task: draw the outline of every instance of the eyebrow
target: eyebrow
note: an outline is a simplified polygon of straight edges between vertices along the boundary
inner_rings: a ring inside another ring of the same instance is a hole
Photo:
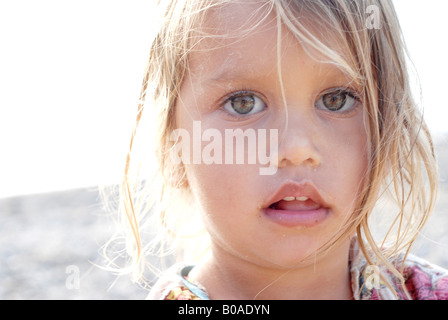
[[[201,81],[201,85],[223,85],[221,84],[240,82],[242,83],[250,81],[251,82],[256,81],[260,79],[266,80],[267,77],[273,75],[274,71],[266,72],[258,72],[251,69],[245,68],[234,68],[238,71],[233,70],[229,70],[229,68],[224,68],[221,71]],[[344,82],[348,83],[352,83],[357,86],[356,80],[352,79],[346,75],[343,71],[334,66],[329,65],[322,70],[320,75],[327,80],[332,81],[330,80],[336,81],[336,79],[340,79]],[[275,70],[276,77],[278,74]],[[315,78],[314,81],[318,81]]]
[[[252,82],[257,81],[261,79],[265,80],[273,75],[277,76],[279,74],[277,72],[272,70],[268,71],[264,68],[255,67],[251,68],[244,65],[239,65],[234,68],[223,68],[219,71],[215,73],[204,79],[201,83],[202,84],[220,85],[228,83],[239,83]]]
[[[254,68],[250,68],[239,66],[237,68],[233,68],[233,70],[228,70],[231,68],[224,68],[215,74],[212,75],[203,81],[207,82],[218,83],[224,82],[228,82],[238,80],[238,81],[251,80],[255,78],[258,78],[262,76],[266,76],[266,72],[258,72],[253,69]]]

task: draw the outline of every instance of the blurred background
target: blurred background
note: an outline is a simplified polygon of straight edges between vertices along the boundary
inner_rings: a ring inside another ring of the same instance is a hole
[[[148,294],[124,277],[120,278],[95,266],[102,263],[100,248],[114,232],[112,218],[104,208],[99,195],[98,186],[120,184],[126,153],[135,118],[138,96],[149,47],[148,38],[153,17],[153,1],[83,0],[74,1],[62,0],[0,0],[0,162],[0,299],[142,299]],[[445,17],[448,11],[448,1],[442,0],[394,0],[411,56],[421,84],[425,117],[435,138],[440,171],[440,193],[437,208],[415,247],[413,252],[448,269],[448,186],[448,101],[443,98],[448,70],[446,34],[448,30]]]

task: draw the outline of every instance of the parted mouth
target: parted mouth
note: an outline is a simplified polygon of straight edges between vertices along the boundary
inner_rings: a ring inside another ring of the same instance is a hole
[[[296,182],[292,181],[288,181],[280,186],[270,199],[268,200],[266,208],[278,210],[297,211],[307,211],[316,210],[322,208],[328,208],[329,206],[325,201],[315,186],[309,181]]]
[[[325,200],[318,190],[311,181],[304,181],[298,182],[289,180],[283,183],[266,203],[263,213],[268,219],[283,228],[311,228],[317,226],[331,216],[331,212],[330,205]]]
[[[295,197],[293,196],[288,196],[281,200],[272,204],[269,208],[277,210],[300,211],[305,211],[316,210],[322,207],[319,203],[317,203],[313,200],[306,196]]]

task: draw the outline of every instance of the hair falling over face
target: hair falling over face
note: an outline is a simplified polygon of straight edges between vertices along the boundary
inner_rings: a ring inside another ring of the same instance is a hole
[[[373,265],[384,265],[400,277],[400,272],[389,261],[399,252],[408,252],[417,235],[425,223],[435,203],[437,190],[437,176],[434,152],[431,137],[410,89],[406,50],[397,17],[391,1],[381,0],[266,0],[260,1],[259,9],[237,33],[217,34],[203,25],[208,12],[239,0],[191,0],[177,1],[159,0],[160,17],[153,37],[139,103],[135,128],[132,134],[120,195],[119,210],[124,232],[116,238],[125,240],[125,248],[120,251],[127,263],[122,272],[134,272],[136,279],[144,280],[146,269],[155,272],[161,267],[146,262],[156,257],[175,253],[191,259],[195,254],[207,252],[209,244],[207,234],[195,212],[195,203],[183,165],[174,163],[170,155],[173,145],[169,135],[175,128],[175,106],[189,63],[189,55],[199,48],[202,40],[224,37],[238,39],[247,35],[270,14],[275,13],[279,35],[286,30],[294,35],[298,42],[307,47],[311,56],[319,56],[336,66],[362,88],[368,144],[369,165],[359,201],[348,222],[337,234],[331,236],[318,253],[323,253],[335,246],[341,238],[356,234],[366,259]],[[388,195],[395,203],[396,213],[387,229],[384,239],[376,239],[370,225],[376,203]],[[368,28],[371,5],[378,9],[380,24],[379,28]],[[155,161],[148,161],[145,155],[151,145],[155,147],[150,155]],[[108,251],[116,239],[111,239],[106,249]],[[200,246],[192,246],[193,241]]]

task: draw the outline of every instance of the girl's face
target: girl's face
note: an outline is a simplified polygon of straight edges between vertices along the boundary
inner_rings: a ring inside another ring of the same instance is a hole
[[[363,119],[364,108],[359,95],[360,88],[354,87],[352,81],[332,64],[320,62],[326,59],[315,55],[311,58],[292,35],[283,27],[280,48],[277,47],[278,30],[273,15],[244,37],[217,37],[203,40],[190,56],[188,73],[185,77],[176,106],[176,127],[186,129],[191,138],[191,153],[200,144],[202,152],[213,142],[213,138],[207,141],[196,130],[214,132],[214,138],[221,136],[222,163],[184,163],[190,188],[202,211],[203,219],[212,241],[213,252],[216,256],[231,257],[267,267],[293,268],[324,244],[345,225],[353,212],[358,199],[367,165],[367,139]],[[237,129],[252,131],[256,136],[265,128],[267,135],[266,144],[255,146],[261,153],[271,149],[271,163],[276,169],[275,175],[260,175],[260,168],[267,166],[258,161],[254,164],[248,162],[249,139],[246,139],[244,164],[226,163],[226,129],[233,132]],[[260,5],[253,2],[241,4],[229,4],[209,13],[206,25],[220,35],[237,33]],[[268,140],[273,130],[278,130],[278,139]],[[281,59],[278,65],[278,52]]]

